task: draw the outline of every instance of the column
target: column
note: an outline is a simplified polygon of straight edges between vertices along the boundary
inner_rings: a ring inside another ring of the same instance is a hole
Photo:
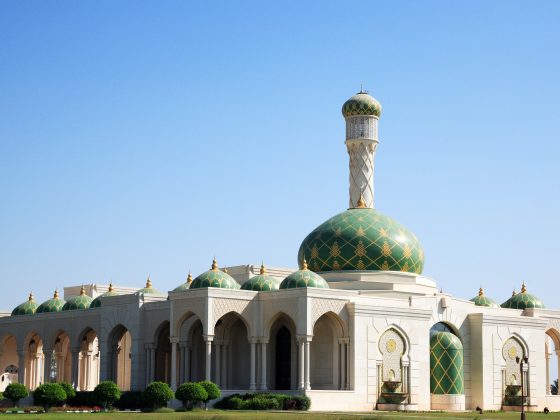
[[[179,341],[179,337],[170,337],[171,349],[171,376],[170,385],[171,389],[175,391],[177,388],[177,345]]]
[[[558,350],[556,350],[557,360],[558,375],[557,377],[560,384],[560,349]],[[560,391],[559,394],[560,396]]]
[[[250,390],[256,390],[256,341],[253,339],[251,339],[250,342]]]
[[[207,335],[208,336],[204,336],[205,345],[206,349],[205,360],[205,380],[210,381],[211,379],[211,366],[212,346],[213,336]]]
[[[25,357],[26,353],[27,352],[23,351],[22,352],[18,352],[18,383],[23,384],[25,384]]]
[[[305,349],[305,390],[309,390],[311,389],[310,382],[310,342],[309,338],[306,338],[304,343]]]
[[[150,382],[151,359],[149,344],[145,344],[146,365],[145,370],[146,377],[145,378],[145,385],[147,386]]]
[[[74,389],[78,390],[79,384],[78,385],[79,371],[78,373],[79,365],[79,349],[71,349],[72,364],[71,375],[72,381],[72,385]]]
[[[550,353],[548,349],[548,346],[545,346],[546,351],[545,354],[545,362],[546,370],[545,374],[546,378],[545,380],[546,388],[546,395],[550,395],[551,393],[550,369]]]
[[[84,352],[85,358],[84,380],[85,391],[86,390],[87,391],[91,390],[91,384],[92,356],[92,352],[90,351],[86,351],[88,352]]]
[[[298,389],[300,390],[304,390],[305,388],[305,352],[304,339],[300,337],[298,344],[298,351],[299,355],[298,362],[299,371],[298,380]]]
[[[219,341],[215,341],[214,344],[216,353],[215,360],[216,365],[215,366],[215,378],[216,384],[220,387],[222,386],[221,377],[221,368],[222,370],[221,361],[221,349],[222,345]]]
[[[341,372],[340,375],[340,389],[342,390],[346,390],[346,349],[345,342],[341,340],[340,345],[340,358],[341,356],[340,363]]]
[[[179,385],[185,382],[184,376],[185,352],[185,344],[186,343],[183,342],[179,343],[179,350],[180,348],[179,355]]]
[[[221,380],[222,388],[227,389],[227,378],[228,380],[227,369],[228,366],[227,361],[228,351],[228,347],[227,343],[223,342],[222,344],[221,357],[222,362],[220,372],[221,370]]]
[[[261,390],[267,390],[267,342],[263,341],[262,343],[261,341]]]
[[[189,382],[191,378],[190,368],[191,364],[191,346],[190,342],[187,342],[185,350],[185,359],[184,370],[185,382]]]
[[[51,375],[52,361],[52,357],[53,351],[51,350],[47,350],[43,349],[43,352],[45,356],[44,363],[43,383],[51,382]]]

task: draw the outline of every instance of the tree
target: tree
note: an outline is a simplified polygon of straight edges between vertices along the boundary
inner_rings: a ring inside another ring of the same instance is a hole
[[[159,408],[166,407],[169,400],[174,399],[174,393],[167,383],[161,382],[151,382],[147,387],[144,392],[144,397],[147,404],[154,408]]]
[[[70,401],[76,396],[76,392],[72,385],[68,383],[64,382],[61,382],[60,385],[64,390],[66,394],[66,401],[64,402],[68,402]]]
[[[94,390],[94,397],[97,403],[101,406],[105,408],[111,408],[115,402],[119,400],[121,396],[121,391],[115,383],[111,381],[103,381],[96,386]]]
[[[34,390],[33,395],[34,404],[42,406],[47,412],[50,407],[63,404],[66,401],[67,397],[66,393],[64,389],[60,384],[56,383],[46,383],[41,385],[40,385]]]
[[[551,385],[551,394],[554,395],[559,395],[558,391],[558,379],[554,381],[553,382]]]
[[[207,393],[207,397],[204,401],[206,408],[209,401],[215,399],[219,398],[221,396],[221,392],[217,385],[214,383],[210,381],[202,381],[198,383],[204,388]]]
[[[208,393],[200,383],[188,382],[180,385],[175,393],[175,397],[182,402],[184,407],[192,408],[194,404],[205,401],[208,397]]]
[[[4,392],[4,397],[11,400],[15,407],[20,400],[28,396],[29,392],[25,386],[25,385],[17,383],[10,383],[6,388]]]

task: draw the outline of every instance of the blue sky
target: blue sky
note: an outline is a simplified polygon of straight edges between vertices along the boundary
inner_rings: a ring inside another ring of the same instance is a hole
[[[375,177],[377,208],[409,227],[422,241],[427,259],[424,274],[435,278],[445,291],[470,299],[482,284],[490,296],[502,303],[522,281],[550,307],[560,307],[557,294],[560,226],[559,178],[560,64],[560,3],[554,1],[404,2],[270,2],[4,1],[0,3],[0,259],[2,282],[10,288],[0,296],[0,308],[11,310],[32,289],[39,301],[50,297],[55,287],[95,282],[142,287],[149,273],[157,289],[168,290],[183,282],[189,269],[196,275],[209,267],[214,254],[222,265],[256,263],[295,267],[299,243],[312,229],[347,206],[348,174],[341,104],[363,84],[383,105]]]

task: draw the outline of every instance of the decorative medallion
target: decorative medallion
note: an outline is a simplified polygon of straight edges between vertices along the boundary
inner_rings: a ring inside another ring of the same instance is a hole
[[[389,339],[386,344],[386,349],[389,353],[393,353],[396,349],[397,348],[397,344],[395,340],[393,339]]]
[[[512,346],[508,351],[508,355],[512,360],[517,358],[518,357],[518,353],[516,348]]]

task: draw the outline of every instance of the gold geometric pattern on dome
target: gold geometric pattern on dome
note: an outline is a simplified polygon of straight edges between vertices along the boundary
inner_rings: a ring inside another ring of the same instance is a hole
[[[373,209],[365,208],[363,209],[351,209],[336,215],[319,226],[305,238],[300,247],[297,260],[301,263],[304,254],[310,258],[309,263],[313,270],[321,272],[336,270],[367,270],[402,271],[420,274],[423,268],[423,258],[424,254],[418,239],[397,222]]]
[[[438,332],[431,337],[430,342],[430,379],[431,393],[443,395],[449,394],[458,395],[464,394],[463,359],[463,349],[460,340],[454,335],[448,332]]]

